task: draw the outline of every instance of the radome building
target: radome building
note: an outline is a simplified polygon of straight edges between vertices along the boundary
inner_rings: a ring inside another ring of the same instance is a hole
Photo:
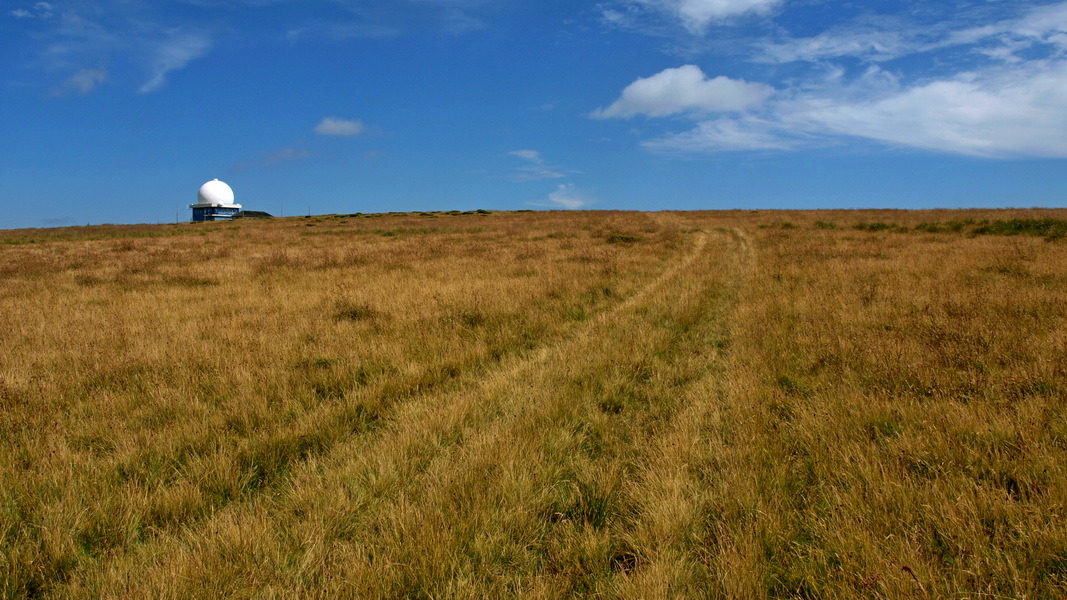
[[[216,178],[203,184],[199,191],[197,203],[190,205],[193,221],[213,221],[233,219],[235,215],[241,211],[241,205],[234,202],[235,198],[234,193],[230,186]]]

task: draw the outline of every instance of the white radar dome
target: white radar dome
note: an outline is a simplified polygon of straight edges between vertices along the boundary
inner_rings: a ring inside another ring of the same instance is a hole
[[[199,191],[198,198],[198,204],[207,205],[233,205],[235,197],[232,189],[225,183],[217,179],[203,183]]]

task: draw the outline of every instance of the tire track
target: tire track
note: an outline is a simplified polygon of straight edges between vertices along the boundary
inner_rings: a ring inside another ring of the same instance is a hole
[[[356,593],[368,594],[379,585],[396,593],[433,596],[442,590],[423,588],[426,576],[440,583],[462,571],[468,583],[480,577],[466,570],[454,571],[456,555],[449,552],[501,531],[514,531],[520,521],[527,532],[538,529],[537,520],[546,517],[552,522],[556,517],[541,512],[536,506],[553,504],[554,482],[569,478],[551,458],[542,461],[549,436],[560,433],[566,436],[567,419],[574,416],[574,407],[559,398],[559,390],[582,370],[579,365],[562,363],[559,359],[589,357],[590,366],[601,363],[596,353],[610,328],[620,326],[623,313],[634,312],[658,299],[656,295],[666,284],[688,270],[705,252],[707,233],[698,232],[686,255],[669,267],[639,293],[602,315],[579,336],[544,352],[529,363],[500,373],[500,378],[484,391],[491,395],[473,400],[474,411],[493,405],[497,412],[493,417],[465,423],[460,440],[435,455],[426,467],[407,474],[406,485],[394,491],[384,503],[374,505],[373,519],[368,511],[348,516],[360,523],[357,538],[371,536],[384,540],[370,552],[395,566],[386,573],[366,563],[354,566],[361,573],[353,577],[374,583]],[[504,522],[491,522],[500,501],[505,502],[519,498],[517,505],[505,510]],[[485,595],[486,590],[451,590],[446,595]],[[328,595],[354,593],[351,588],[329,589]],[[341,569],[338,576],[351,577],[351,573]],[[509,394],[521,400],[509,402]],[[426,544],[426,538],[439,541]],[[540,543],[529,538],[527,544]]]
[[[723,409],[728,400],[727,384],[729,356],[725,351],[708,356],[708,374],[687,387],[682,408],[657,439],[627,490],[627,495],[639,510],[622,534],[633,547],[642,549],[640,564],[633,572],[622,575],[616,585],[622,597],[644,597],[697,596],[722,592],[715,578],[722,575],[708,572],[703,556],[695,554],[688,545],[695,539],[714,537],[718,532],[708,531],[705,516],[712,508],[713,499],[729,497],[729,490],[719,489],[722,485],[713,474],[729,461],[733,452],[722,435],[726,419]],[[744,232],[735,228],[727,231],[737,249],[727,284],[727,294],[716,308],[716,334],[728,341],[731,317],[746,277],[753,271],[756,258],[750,240]]]
[[[482,373],[479,381],[455,390],[435,391],[407,399],[375,430],[373,439],[359,438],[333,445],[317,456],[304,457],[290,465],[289,487],[281,493],[254,493],[222,506],[205,519],[185,528],[179,536],[168,535],[139,544],[122,556],[124,563],[141,554],[157,557],[167,554],[190,556],[190,548],[202,545],[201,535],[239,524],[244,518],[253,523],[263,511],[294,511],[303,501],[297,489],[319,489],[334,472],[345,482],[359,481],[365,493],[366,506],[377,506],[401,497],[422,474],[448,461],[462,445],[470,445],[475,432],[494,422],[509,418],[506,408],[502,406],[501,392],[561,356],[584,344],[600,329],[623,313],[638,307],[665,284],[699,257],[706,243],[706,235],[701,231],[693,237],[684,254],[669,263],[658,276],[622,301],[595,314],[562,340],[504,360],[494,372]],[[659,215],[651,216],[665,227],[678,227],[678,220]],[[99,570],[107,570],[108,562],[96,564]],[[242,518],[248,507],[254,508]],[[352,488],[343,482],[339,487]]]

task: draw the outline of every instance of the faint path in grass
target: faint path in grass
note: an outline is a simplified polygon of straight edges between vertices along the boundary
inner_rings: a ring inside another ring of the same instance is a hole
[[[728,383],[730,324],[744,282],[754,269],[756,254],[746,233],[735,228],[723,231],[729,234],[736,249],[729,266],[723,297],[709,317],[718,323],[707,332],[721,350],[707,355],[707,374],[685,388],[682,407],[650,443],[650,448],[626,488],[626,494],[635,511],[620,534],[631,548],[640,548],[633,570],[622,574],[615,583],[616,590],[622,598],[719,596],[742,597],[747,593],[756,594],[759,582],[742,579],[748,573],[740,569],[733,573],[714,572],[708,568],[709,557],[694,550],[715,545],[706,543],[721,534],[707,518],[708,514],[722,514],[737,508],[722,501],[741,494],[741,490],[727,488],[727,478],[720,475],[737,463],[731,458],[736,452],[730,443],[729,420],[724,413],[729,401]],[[720,565],[735,562],[731,556],[719,556]]]
[[[703,386],[717,384],[722,371],[716,370],[680,400],[662,397],[655,407],[633,408],[611,426],[618,431],[618,456],[587,456],[589,438],[580,432],[589,420],[604,416],[593,400],[568,397],[567,390],[587,376],[612,379],[612,369],[630,359],[615,355],[619,343],[630,343],[632,354],[641,354],[647,342],[651,354],[670,352],[675,339],[656,330],[664,319],[690,317],[692,330],[707,333],[695,349],[721,333],[747,251],[741,249],[730,253],[739,257],[728,275],[716,272],[717,261],[704,265],[709,234],[696,230],[688,252],[632,298],[595,318],[588,328],[564,344],[542,349],[532,360],[503,371],[475,396],[451,400],[464,403],[462,423],[451,423],[453,439],[438,437],[423,465],[392,478],[392,489],[355,510],[333,507],[344,515],[312,529],[327,530],[342,523],[350,527],[340,541],[368,540],[375,556],[393,566],[388,572],[365,562],[337,567],[358,582],[331,590],[340,593],[372,594],[376,586],[401,595],[453,595],[503,593],[503,589],[449,588],[448,578],[462,572],[468,580],[493,579],[493,554],[511,554],[507,561],[520,564],[511,573],[495,573],[532,596],[576,593],[575,581],[606,582],[639,558],[629,550],[638,523],[616,522],[628,503],[619,492],[638,464],[657,469],[661,464],[648,457],[664,429],[685,428],[680,437],[703,424],[708,404],[720,400],[716,395],[702,396]],[[592,527],[587,543],[596,545],[608,572],[582,572],[581,560],[566,556],[569,535],[582,535],[585,527]],[[341,489],[349,476],[371,480],[404,465],[394,464],[383,470],[352,456],[353,468],[307,485],[308,489]],[[681,360],[693,360],[688,346],[677,351]],[[728,292],[719,288],[720,278],[729,275]],[[738,249],[744,246],[731,231],[728,237]],[[704,359],[697,357],[693,366],[705,371]],[[520,539],[493,541],[512,534]],[[674,227],[682,223],[664,214]],[[290,512],[295,504],[278,506]]]
[[[499,406],[499,392],[526,374],[581,343],[622,313],[632,310],[679,273],[690,266],[703,250],[707,239],[704,233],[697,231],[683,253],[667,264],[657,277],[620,302],[597,313],[566,334],[565,338],[537,348],[527,353],[505,357],[498,368],[482,372],[477,381],[458,381],[453,385],[405,398],[390,408],[390,414],[365,431],[338,443],[329,444],[297,457],[286,465],[287,484],[281,494],[270,486],[218,506],[203,521],[186,523],[179,535],[165,533],[129,548],[125,556],[112,557],[98,566],[132,560],[134,555],[156,555],[166,547],[184,555],[198,537],[245,513],[252,515],[266,507],[272,510],[285,505],[297,481],[317,478],[358,457],[360,478],[375,504],[397,496],[404,485],[455,449],[468,432],[504,415]],[[346,420],[345,414],[329,415],[338,407],[323,407],[319,412],[305,416],[295,430],[328,426],[331,420]],[[665,215],[649,215],[663,226],[674,230],[680,225],[678,219]],[[343,471],[351,475],[350,463]]]

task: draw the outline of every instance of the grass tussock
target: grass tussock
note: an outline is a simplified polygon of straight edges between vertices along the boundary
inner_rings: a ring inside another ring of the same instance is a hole
[[[1067,280],[1062,211],[620,213],[439,213],[357,214],[183,226],[78,228],[0,233],[0,597],[223,596],[409,597],[1058,598],[1067,593],[1067,408]]]

